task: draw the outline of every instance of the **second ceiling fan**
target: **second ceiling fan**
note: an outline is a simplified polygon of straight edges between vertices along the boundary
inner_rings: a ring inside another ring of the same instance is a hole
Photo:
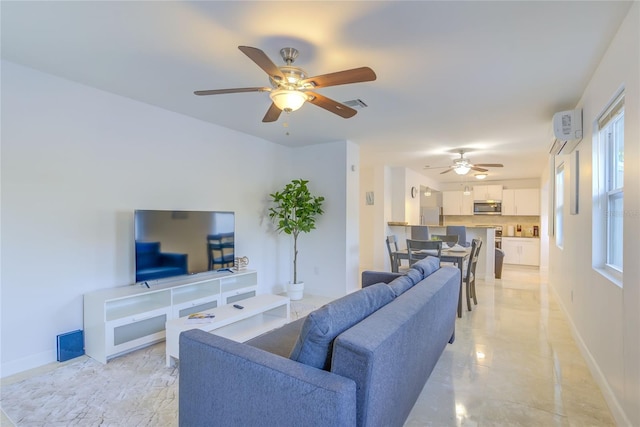
[[[487,167],[503,167],[503,164],[495,163],[482,163],[474,164],[470,162],[470,160],[464,157],[464,150],[459,150],[460,158],[454,160],[452,165],[448,167],[445,171],[440,173],[443,174],[453,171],[460,175],[464,175],[471,170],[479,172],[486,172],[488,171]]]
[[[194,95],[211,95],[248,92],[269,92],[272,103],[262,121],[267,122],[274,122],[278,119],[282,111],[291,112],[301,107],[305,102],[309,102],[344,118],[351,118],[357,113],[355,109],[312,91],[317,88],[346,84],[372,81],[376,79],[376,75],[370,67],[363,67],[311,77],[301,68],[292,65],[298,55],[298,51],[294,48],[282,48],[280,53],[286,65],[277,67],[263,51],[255,47],[239,46],[238,48],[268,74],[271,87],[253,87],[195,91]]]

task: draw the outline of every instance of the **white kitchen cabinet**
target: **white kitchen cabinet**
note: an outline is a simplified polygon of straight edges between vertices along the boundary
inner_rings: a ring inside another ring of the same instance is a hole
[[[540,215],[540,194],[539,189],[503,189],[502,208],[502,215],[536,216]]]
[[[502,200],[503,194],[502,196],[503,189],[503,185],[475,185],[473,188],[473,200]]]
[[[471,195],[464,195],[464,191],[443,191],[443,215],[473,215],[473,199]]]
[[[505,255],[503,262],[506,264],[526,265],[533,266],[539,266],[540,260],[540,241],[536,238],[525,238],[503,237],[502,240],[502,249]]]

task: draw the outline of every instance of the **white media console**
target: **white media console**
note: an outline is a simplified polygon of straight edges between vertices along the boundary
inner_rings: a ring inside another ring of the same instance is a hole
[[[236,272],[217,272],[189,277],[148,288],[142,285],[134,285],[103,289],[84,294],[84,320],[85,354],[103,363],[112,358],[133,350],[165,339],[165,322],[198,312],[229,304],[256,296],[257,288],[257,273],[253,270],[243,270]]]

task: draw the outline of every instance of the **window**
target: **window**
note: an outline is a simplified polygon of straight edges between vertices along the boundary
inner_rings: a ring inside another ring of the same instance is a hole
[[[555,242],[558,247],[563,247],[563,219],[564,197],[564,163],[562,163],[556,167],[555,184]]]
[[[623,250],[624,188],[623,184],[624,174],[624,94],[620,94],[598,120],[598,154],[601,160],[597,163],[598,173],[593,176],[598,181],[593,184],[596,191],[594,199],[598,205],[594,207],[594,212],[600,210],[601,215],[594,215],[594,229],[595,233],[594,245],[600,245],[598,252],[602,254],[601,259],[597,260],[597,266],[603,268],[611,273],[622,273],[623,267]]]

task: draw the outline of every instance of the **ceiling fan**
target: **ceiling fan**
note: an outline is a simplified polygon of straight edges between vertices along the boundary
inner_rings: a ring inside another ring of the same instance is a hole
[[[253,87],[195,91],[194,95],[212,95],[247,92],[269,92],[272,103],[262,121],[267,122],[274,122],[278,119],[282,111],[289,112],[299,109],[306,101],[344,118],[353,117],[357,112],[352,108],[312,91],[313,89],[344,84],[372,81],[376,79],[376,75],[370,67],[363,67],[311,77],[301,68],[292,65],[299,53],[295,48],[286,47],[279,51],[286,65],[277,67],[263,51],[255,47],[239,46],[238,48],[268,74],[271,87]]]
[[[485,167],[503,167],[503,164],[496,163],[488,164],[490,163],[482,164],[472,164],[469,159],[464,157],[464,150],[459,150],[460,158],[453,161],[453,165],[450,166],[444,171],[440,173],[443,174],[453,171],[460,175],[465,175],[471,170],[479,172],[486,172],[489,170]]]

